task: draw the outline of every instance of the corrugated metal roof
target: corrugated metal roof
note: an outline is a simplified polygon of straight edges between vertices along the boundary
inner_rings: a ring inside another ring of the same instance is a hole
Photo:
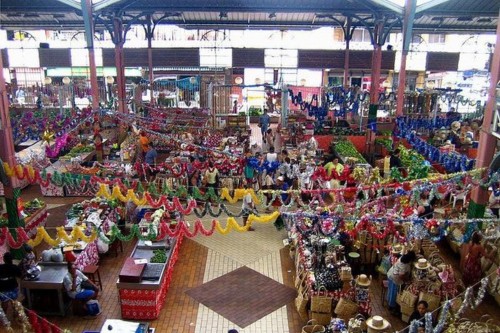
[[[333,17],[343,23],[348,15],[355,15],[366,17],[370,15],[401,14],[394,12],[373,0],[287,0],[285,4],[281,1],[269,0],[238,1],[232,0],[185,0],[181,1],[165,0],[122,0],[95,13],[100,15],[126,9],[126,14],[134,16],[153,12],[155,18],[171,13],[161,24],[173,24],[192,29],[211,29],[222,28],[229,29],[266,28],[309,29],[324,26],[338,26]],[[500,1],[496,0],[450,0],[417,14],[414,24],[415,31],[419,33],[430,32],[468,32],[481,31],[494,32],[497,25]],[[83,20],[80,10],[56,0],[0,0],[0,27],[4,29],[46,29],[51,30],[70,29],[83,30]],[[126,24],[131,19],[124,16],[123,20]],[[137,23],[145,22],[143,16]],[[103,2],[93,6],[104,6]],[[367,25],[372,25],[374,21],[370,20]],[[361,24],[354,19],[354,25]],[[99,22],[98,29],[103,29]],[[399,25],[396,30],[402,29]]]

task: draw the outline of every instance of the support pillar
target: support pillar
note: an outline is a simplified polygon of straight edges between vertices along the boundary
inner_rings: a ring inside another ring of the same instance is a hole
[[[94,37],[94,32],[92,14],[92,5],[91,0],[86,0],[81,2],[84,22],[85,28],[85,32],[86,42],[88,51],[90,74],[91,89],[92,101],[92,110],[99,110],[99,94],[97,78],[97,74],[95,56],[94,45],[93,41]]]
[[[350,49],[350,41],[352,37],[351,27],[352,19],[351,17],[347,17],[346,26],[344,30],[344,37],[346,45],[346,47],[344,55],[345,59],[344,60],[344,69],[343,84],[344,88],[348,88],[350,86],[349,81],[349,73]]]
[[[398,81],[396,116],[403,116],[404,96],[406,85],[406,69],[407,57],[409,50],[409,46],[412,39],[413,23],[415,15],[416,7],[416,0],[406,0],[405,5],[404,11],[403,26],[403,44],[401,60]]]
[[[488,98],[486,103],[482,128],[480,135],[478,155],[476,161],[476,168],[487,168],[493,159],[497,140],[491,133],[491,127],[496,109],[496,93],[497,83],[500,78],[500,11],[497,25],[496,38],[496,42],[490,68],[490,86],[488,92]],[[480,186],[476,186],[472,191],[471,198],[469,205],[467,216],[469,218],[480,218],[484,216],[485,209],[488,202],[488,190],[484,189]],[[486,171],[483,176],[488,172]]]
[[[152,43],[154,28],[152,25],[152,19],[151,15],[147,15],[147,25],[145,28],[146,32],[146,36],[148,43],[148,68],[149,72],[150,90],[150,105],[153,106],[155,105],[153,89],[153,83],[154,79],[153,66]]]
[[[370,97],[370,101],[368,119],[368,131],[376,132],[376,120],[378,108],[380,81],[381,64],[382,56],[382,44],[378,42],[383,31],[383,22],[378,22],[374,29],[374,48],[372,58],[371,76]]]
[[[127,105],[125,97],[125,84],[124,65],[124,61],[123,46],[125,41],[123,37],[123,24],[120,18],[114,18],[113,25],[114,31],[113,42],[115,45],[115,64],[117,76],[116,84],[117,82],[118,100],[118,111],[123,113],[127,113]]]
[[[16,162],[12,129],[9,112],[9,105],[4,74],[4,68],[3,63],[2,54],[0,51],[0,121],[0,157],[2,161],[8,163],[12,168]],[[20,198],[21,192],[18,179],[15,177],[10,177],[8,185],[3,184],[4,190],[5,201],[8,218],[8,227],[12,236],[16,239],[16,231],[12,228],[24,227],[24,221],[19,218],[18,207],[18,198]],[[20,259],[22,256],[22,250],[18,249],[10,249],[16,259]]]

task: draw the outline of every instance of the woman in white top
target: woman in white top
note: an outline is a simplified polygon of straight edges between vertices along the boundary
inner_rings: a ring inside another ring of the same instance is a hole
[[[277,157],[277,153],[275,153],[275,151],[274,147],[270,147],[269,151],[266,155],[266,162],[267,160],[270,164],[271,163],[277,160],[278,156]]]
[[[396,300],[399,288],[403,283],[409,279],[411,270],[411,264],[416,260],[416,255],[414,251],[410,251],[398,259],[398,260],[389,270],[387,274],[388,280],[388,288],[387,297],[388,305],[390,310],[395,311],[396,305]]]

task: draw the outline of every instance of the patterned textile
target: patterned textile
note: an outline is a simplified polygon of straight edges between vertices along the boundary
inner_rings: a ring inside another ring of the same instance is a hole
[[[466,286],[472,285],[476,283],[481,279],[482,273],[480,256],[472,256],[468,253],[465,260],[463,276],[463,281]]]

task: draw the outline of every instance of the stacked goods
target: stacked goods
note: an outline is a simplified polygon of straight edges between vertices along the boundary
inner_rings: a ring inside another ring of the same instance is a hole
[[[415,308],[418,298],[418,297],[408,290],[404,290],[403,292],[398,294],[397,298],[397,302],[400,306],[402,315],[402,320],[406,322],[409,322],[409,318],[413,312]]]
[[[361,264],[367,264],[369,265],[378,263],[381,255],[383,251],[387,244],[387,238],[379,239],[374,237],[366,231],[364,231],[358,234],[359,247],[359,251],[361,259]]]
[[[333,298],[328,296],[328,293],[325,287],[320,287],[317,294],[313,295],[311,298],[311,314],[310,318],[316,322],[321,325],[327,325],[330,323],[332,316],[332,304]]]

